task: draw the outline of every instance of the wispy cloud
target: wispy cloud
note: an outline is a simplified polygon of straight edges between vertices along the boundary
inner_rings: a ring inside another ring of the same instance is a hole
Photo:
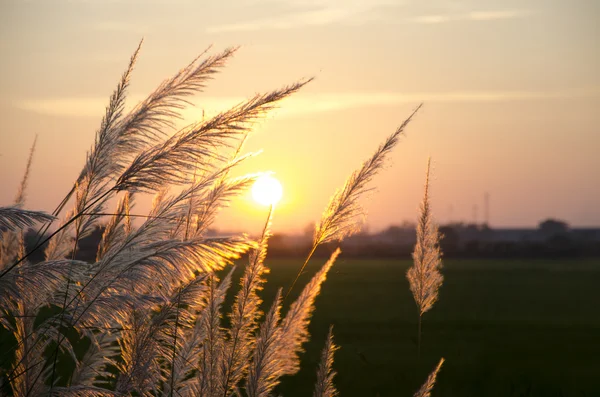
[[[376,106],[391,106],[403,104],[454,102],[492,102],[529,101],[555,99],[594,98],[600,98],[600,87],[583,90],[559,91],[548,92],[532,91],[464,91],[409,93],[379,92],[360,92],[309,94],[299,94],[283,101],[277,114],[284,116],[294,116],[315,113]],[[71,117],[93,117],[100,118],[103,114],[106,103],[106,98],[51,98],[49,99],[35,99],[12,102],[18,108],[42,114]],[[211,97],[202,99],[202,106],[190,107],[182,113],[186,120],[199,120],[203,117],[209,117],[217,113],[243,101],[241,97]],[[143,98],[140,96],[132,98],[131,104]]]
[[[238,22],[212,25],[205,30],[209,33],[240,32],[291,29],[312,26],[322,26],[336,24],[342,24],[354,25],[380,21],[393,21],[397,23],[403,23],[410,22],[426,24],[435,24],[456,21],[487,21],[523,18],[530,15],[530,11],[522,9],[481,10],[460,10],[463,6],[455,6],[445,12],[419,15],[412,17],[403,16],[397,12],[406,2],[402,0],[281,0],[276,3],[285,11],[276,16],[242,20]],[[245,0],[241,5],[254,8],[265,6],[274,0]]]
[[[368,107],[393,106],[404,104],[417,104],[421,102],[430,103],[448,103],[461,102],[470,103],[524,101],[600,97],[600,87],[595,89],[558,92],[520,91],[464,91],[442,92],[405,93],[379,92],[335,93],[326,94],[298,95],[287,99],[279,111],[284,115],[292,115],[353,109]]]
[[[452,20],[450,16],[448,15],[425,15],[421,16],[415,17],[410,20],[413,22],[427,24],[433,24],[447,22]]]
[[[289,7],[289,11],[276,17],[249,20],[231,24],[214,25],[207,28],[208,33],[236,32],[245,31],[292,29],[308,26],[320,26],[338,23],[349,23],[353,24],[375,20],[374,14],[384,6],[397,6],[403,3],[399,1],[387,0],[356,0],[352,1],[326,0],[288,0],[285,4]]]
[[[60,2],[74,4],[100,4],[104,5],[111,4],[120,4],[124,3],[145,5],[152,4],[166,4],[170,5],[175,3],[176,4],[188,4],[193,2],[195,0],[55,0],[56,3]],[[47,0],[25,0],[31,2],[47,2]]]
[[[533,12],[526,10],[501,10],[499,11],[473,11],[468,14],[468,19],[473,20],[482,20],[480,21],[503,19],[508,19],[523,18],[531,15]]]
[[[143,26],[131,23],[112,21],[102,21],[91,25],[91,29],[102,32],[132,33],[140,34],[144,34],[148,32],[148,27]]]
[[[108,99],[101,97],[75,98],[76,97],[64,97],[62,98],[25,99],[12,102],[13,105],[21,109],[47,115],[88,118],[93,117],[103,117]],[[202,99],[202,103],[210,104],[206,106],[191,107],[184,112],[184,116],[197,116],[205,113],[207,116],[215,114],[219,111],[224,110],[243,101],[242,97],[211,97]],[[128,98],[128,104],[126,111],[131,109],[134,105],[146,98],[140,95],[130,95]]]
[[[461,14],[446,14],[424,15],[415,17],[411,19],[412,22],[426,24],[433,24],[457,21],[487,21],[511,19],[524,18],[532,14],[531,11],[525,10],[494,10],[492,11],[473,11]]]
[[[322,9],[320,10],[304,12],[296,14],[289,14],[276,18],[268,18],[233,24],[229,24],[207,27],[207,33],[235,32],[246,31],[289,29],[305,26],[314,26],[331,24],[345,19],[352,15],[353,11],[349,9]]]

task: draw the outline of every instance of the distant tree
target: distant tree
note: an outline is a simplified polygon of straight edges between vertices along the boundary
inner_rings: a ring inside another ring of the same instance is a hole
[[[315,222],[310,222],[304,227],[303,231],[303,235],[308,237],[308,238],[312,240],[312,239],[316,225]]]
[[[401,228],[404,229],[416,229],[417,226],[415,222],[413,221],[408,220],[404,220],[400,225]]]
[[[380,233],[380,235],[396,240],[400,239],[403,233],[403,228],[399,226],[393,225],[387,228]]]
[[[554,219],[548,219],[543,221],[539,224],[538,228],[543,235],[548,238],[556,236],[565,235],[569,233],[569,226],[566,222]]]
[[[440,237],[441,235],[440,243],[440,247],[443,252],[447,254],[450,253],[454,253],[458,251],[460,242],[460,238],[459,234],[453,226],[447,225],[439,227]]]

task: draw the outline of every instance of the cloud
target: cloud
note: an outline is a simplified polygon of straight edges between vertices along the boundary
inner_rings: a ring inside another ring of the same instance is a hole
[[[462,14],[450,14],[428,15],[418,16],[411,19],[412,22],[424,24],[433,24],[457,21],[487,21],[522,18],[531,15],[531,11],[525,10],[497,10],[493,11],[473,11]]]
[[[353,14],[352,10],[340,8],[340,9],[331,8],[293,14],[289,14],[282,17],[276,18],[261,19],[242,23],[214,26],[206,28],[208,33],[234,32],[245,31],[254,31],[272,29],[272,30],[296,28],[304,26],[315,26],[331,24],[345,19]]]
[[[139,5],[158,4],[165,4],[169,5],[176,4],[188,4],[193,2],[195,0],[55,0],[55,2],[60,2],[72,4],[99,4],[103,5],[110,4],[121,4],[126,3]],[[47,0],[24,0],[31,3],[35,2],[47,2]]]
[[[499,11],[473,11],[468,14],[468,19],[476,21],[483,21],[503,19],[511,19],[522,18],[530,15],[532,13],[526,10],[503,10]]]
[[[143,34],[148,33],[148,28],[144,26],[140,26],[135,24],[123,22],[111,21],[102,21],[91,25],[91,29],[101,32],[131,33],[139,34]]]
[[[470,103],[495,102],[528,101],[555,99],[562,99],[600,97],[600,86],[596,89],[562,92],[509,91],[465,91],[443,92],[405,93],[382,92],[338,93],[304,95],[300,94],[287,99],[279,111],[284,115],[295,115],[371,107],[394,106],[405,104],[432,103],[455,103],[459,102]]]
[[[283,14],[276,17],[250,20],[237,23],[209,26],[206,31],[210,33],[236,32],[247,31],[292,29],[307,26],[321,26],[344,22],[354,24],[374,20],[373,12],[384,6],[397,6],[403,4],[399,1],[385,0],[374,0],[370,1],[364,0],[345,1],[333,0],[288,0],[285,4],[290,8],[289,12]]]
[[[283,101],[276,113],[285,116],[294,116],[375,106],[394,106],[402,104],[433,103],[455,103],[529,101],[556,99],[593,98],[600,98],[600,86],[593,89],[549,92],[529,91],[462,91],[440,92],[406,93],[384,92],[359,92],[341,93],[299,94]],[[42,114],[69,117],[91,117],[99,119],[103,116],[107,98],[51,98],[22,100],[11,103],[18,108]],[[184,110],[183,117],[189,121],[211,116],[243,101],[243,97],[208,97],[201,100],[203,106],[191,107]],[[134,96],[129,103],[136,103],[143,98],[139,96]]]
[[[435,24],[456,21],[487,21],[523,18],[531,14],[528,10],[515,9],[501,10],[466,11],[458,12],[454,6],[455,12],[417,16],[410,18],[404,17],[391,18],[391,13],[398,14],[391,11],[390,7],[397,8],[406,4],[405,1],[395,0],[279,0],[276,5],[283,6],[286,11],[279,15],[272,17],[241,20],[240,22],[212,25],[206,29],[207,33],[246,32],[266,30],[278,30],[300,28],[308,26],[322,26],[343,23],[353,25],[382,21],[411,22],[423,24]],[[274,0],[245,0],[244,4],[253,8],[268,6]]]
[[[107,102],[106,98],[54,98],[52,99],[29,99],[12,102],[16,107],[25,110],[41,114],[60,116],[91,117],[102,116]]]
[[[13,105],[21,109],[47,115],[73,117],[92,118],[96,118],[100,119],[104,114],[108,98],[98,97],[79,98],[71,97],[63,98],[27,99],[12,102]],[[209,97],[200,99],[196,102],[211,105],[207,106],[190,107],[184,110],[184,116],[194,116],[194,118],[201,118],[203,112],[208,116],[214,115],[219,111],[224,110],[243,101],[245,98],[237,97]],[[128,105],[125,110],[126,112],[132,109],[134,105],[141,102],[145,97],[138,95],[130,95],[128,98]]]
[[[419,16],[412,19],[411,20],[412,22],[426,24],[434,24],[451,21],[452,20],[450,16],[446,15],[426,15],[424,16]]]

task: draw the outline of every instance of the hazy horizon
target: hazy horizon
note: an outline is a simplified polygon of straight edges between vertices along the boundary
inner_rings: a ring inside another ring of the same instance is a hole
[[[208,2],[116,0],[58,0],[53,2],[0,0],[0,48],[4,55],[0,70],[0,173],[4,187],[0,193],[0,206],[12,203],[36,132],[38,141],[29,184],[27,208],[53,211],[80,172],[110,95],[141,37],[145,40],[133,77],[128,104],[129,108],[210,45],[215,53],[229,46],[242,45],[232,62],[208,84],[206,92],[195,97],[196,108],[185,112],[187,122],[211,114],[245,98],[313,75],[317,78],[265,119],[251,136],[245,150],[264,152],[244,166],[243,171],[272,170],[282,183],[285,192],[274,218],[274,231],[297,232],[318,219],[335,189],[421,102],[426,103],[391,156],[388,168],[373,180],[377,190],[365,204],[371,231],[414,220],[422,194],[427,156],[433,157],[432,203],[437,222],[484,220],[484,193],[489,193],[491,226],[532,227],[548,217],[563,220],[574,226],[600,226],[600,156],[596,155],[600,146],[600,52],[599,47],[600,3],[592,1],[427,1],[256,0]],[[220,217],[216,227],[227,230],[232,223],[249,232],[260,227],[268,210],[244,197]],[[143,213],[146,207],[142,202],[136,210]]]

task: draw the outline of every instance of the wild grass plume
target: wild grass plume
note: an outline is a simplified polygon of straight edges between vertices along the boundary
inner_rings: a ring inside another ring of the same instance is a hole
[[[18,206],[14,206],[0,207],[0,228],[6,231],[14,231],[35,225],[38,222],[44,222],[53,220],[54,217],[42,211],[33,211],[22,209]]]
[[[327,337],[326,343],[321,354],[321,362],[320,362],[317,374],[317,380],[314,392],[312,397],[334,397],[338,395],[338,393],[333,382],[333,379],[336,374],[332,367],[333,366],[334,354],[338,347],[334,344],[333,337],[333,326],[331,326]]]
[[[425,382],[413,397],[430,397],[434,386],[436,381],[437,376],[444,362],[444,358],[441,358],[438,364],[430,374]]]
[[[420,357],[421,341],[421,326],[423,314],[430,310],[438,298],[439,290],[443,281],[443,277],[440,271],[442,265],[441,256],[441,252],[439,246],[439,233],[438,228],[433,219],[429,199],[429,186],[430,168],[431,160],[429,159],[427,165],[425,188],[416,230],[417,234],[413,255],[413,266],[408,269],[407,276],[410,288],[417,306],[418,314],[418,354]]]
[[[343,187],[337,190],[331,198],[327,207],[315,227],[311,251],[288,290],[286,297],[290,294],[297,281],[317,247],[322,244],[336,241],[340,242],[345,238],[357,232],[360,228],[359,217],[364,214],[360,201],[371,189],[369,184],[377,173],[383,168],[386,158],[399,141],[407,126],[422,106],[421,103],[412,113],[377,149],[365,162],[348,177]]]
[[[281,315],[284,302],[281,289],[266,314],[261,312],[261,292],[270,269],[265,265],[274,209],[270,210],[261,236],[256,241],[243,234],[215,237],[206,235],[221,209],[252,185],[259,174],[230,177],[230,172],[251,156],[240,152],[255,123],[283,99],[297,92],[312,79],[306,79],[253,97],[208,119],[194,122],[176,131],[175,123],[191,96],[199,93],[237,51],[236,47],[208,57],[204,53],[160,85],[144,100],[126,113],[127,90],[142,46],[140,42],[113,93],[83,167],[52,214],[22,209],[35,145],[31,149],[26,171],[13,206],[0,207],[0,229],[3,241],[0,256],[0,324],[11,336],[11,346],[0,358],[0,394],[22,397],[44,396],[242,396],[257,397],[274,395],[282,376],[298,373],[303,346],[309,339],[308,327],[321,287],[341,251],[338,247]],[[359,201],[413,116],[414,112],[347,181],[344,187],[335,193],[315,230],[313,248],[305,260],[306,265],[317,245],[341,240],[356,230],[356,218],[361,212]],[[330,329],[315,387],[315,396],[335,396],[333,354],[336,349]],[[233,278],[233,262],[245,255],[247,261],[231,309],[222,307]],[[100,244],[91,261],[80,260],[81,240],[102,225],[103,230]],[[148,214],[137,213],[135,203],[140,194],[156,195]],[[38,227],[33,246],[26,250],[23,232],[37,223]],[[429,218],[424,214],[421,245],[429,248]],[[33,252],[44,250],[44,260],[33,260]],[[419,252],[414,258],[430,258]]]

